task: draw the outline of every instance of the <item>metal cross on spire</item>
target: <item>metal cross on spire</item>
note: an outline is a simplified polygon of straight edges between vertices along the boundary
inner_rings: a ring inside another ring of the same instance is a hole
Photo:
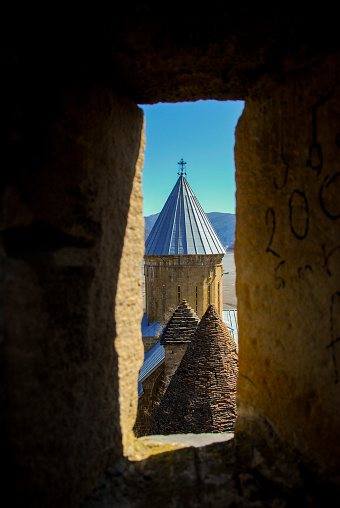
[[[179,169],[178,175],[184,175],[182,174],[186,175],[186,170],[185,165],[187,164],[183,159],[183,157],[178,163],[179,167],[180,171]]]

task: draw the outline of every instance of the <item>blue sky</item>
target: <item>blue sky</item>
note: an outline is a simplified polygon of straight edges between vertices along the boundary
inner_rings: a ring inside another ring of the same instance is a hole
[[[183,158],[186,163],[187,179],[191,187],[205,212],[222,212],[235,213],[235,172],[234,159],[235,127],[245,104],[241,101],[198,101],[171,104],[167,103],[161,103],[154,105],[139,106],[144,110],[146,126],[146,148],[144,156],[143,183],[144,209],[144,217],[160,212],[178,177],[178,162]]]

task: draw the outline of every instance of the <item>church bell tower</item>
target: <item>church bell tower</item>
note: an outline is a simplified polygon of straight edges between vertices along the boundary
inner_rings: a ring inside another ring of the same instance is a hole
[[[146,300],[146,311],[149,324],[158,321],[164,324],[184,298],[200,319],[210,304],[214,304],[222,318],[223,307],[222,296],[222,280],[223,270],[222,261],[225,251],[214,229],[192,190],[186,178],[185,163],[182,158],[179,164],[178,179],[154,225],[147,239],[145,247],[144,265]]]

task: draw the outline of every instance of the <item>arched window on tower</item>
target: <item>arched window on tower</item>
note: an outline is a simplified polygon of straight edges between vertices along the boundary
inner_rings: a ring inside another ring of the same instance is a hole
[[[180,305],[181,299],[181,294],[180,285],[178,285],[178,305]]]
[[[208,284],[208,305],[212,304],[211,303],[211,286],[212,285]]]
[[[197,315],[198,309],[198,285],[196,285],[195,290],[195,311]]]

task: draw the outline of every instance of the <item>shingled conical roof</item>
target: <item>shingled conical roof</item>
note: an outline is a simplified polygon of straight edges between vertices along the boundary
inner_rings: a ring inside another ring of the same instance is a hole
[[[189,305],[185,299],[183,299],[180,305],[176,309],[167,324],[162,334],[160,341],[162,345],[186,343],[190,342],[199,324],[199,318]]]
[[[224,254],[225,250],[214,229],[189,185],[183,173],[181,173],[161,212],[160,213],[146,241],[145,250],[145,255],[167,255],[190,254]]]
[[[233,431],[237,412],[236,401],[236,389],[238,370],[238,361],[236,345],[230,333],[220,317],[215,307],[211,304],[205,313],[187,350],[162,399],[154,417],[149,434],[203,433],[212,433]]]

